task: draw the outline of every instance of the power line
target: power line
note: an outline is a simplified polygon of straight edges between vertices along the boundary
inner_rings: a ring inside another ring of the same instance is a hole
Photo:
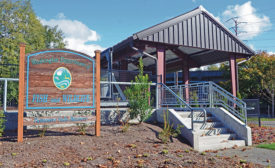
[[[266,21],[260,21],[258,22],[247,22],[247,24],[253,24],[262,23],[266,23]],[[275,16],[274,18],[269,18],[269,21],[274,20],[275,20]]]
[[[275,41],[275,38],[271,39],[258,39],[248,40],[251,41]]]
[[[244,36],[251,35],[255,35],[268,32],[274,32],[274,28],[272,29],[265,30],[253,31],[249,31],[244,34],[240,34],[239,36]]]

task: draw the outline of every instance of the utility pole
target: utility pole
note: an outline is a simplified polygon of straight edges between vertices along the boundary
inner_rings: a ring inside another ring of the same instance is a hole
[[[234,26],[229,29],[233,29],[233,31],[234,31],[236,36],[238,37],[239,34],[244,33],[246,33],[244,31],[240,31],[238,28],[238,27],[240,24],[244,24],[248,22],[241,22],[239,21],[239,17],[233,17],[229,19],[225,22],[228,22],[232,20],[234,22]]]
[[[240,31],[238,28],[239,25],[241,24],[248,23],[246,22],[241,22],[239,21],[239,17],[233,17],[229,19],[225,22],[228,22],[232,20],[234,22],[234,26],[229,29],[233,29],[233,32],[234,30],[236,36],[238,37],[239,34],[244,33],[244,31]],[[237,80],[236,81],[237,93],[239,93],[239,86],[238,71],[238,63],[236,63],[236,76]]]

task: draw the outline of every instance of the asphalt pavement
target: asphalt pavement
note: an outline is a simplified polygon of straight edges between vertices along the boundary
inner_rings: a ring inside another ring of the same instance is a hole
[[[218,153],[211,153],[214,155],[224,156],[233,157],[236,155],[242,159],[243,160],[245,160],[249,162],[260,164],[266,166],[268,166],[275,167],[275,150],[271,150],[267,149],[252,147],[241,147],[239,148],[233,149],[219,150]]]

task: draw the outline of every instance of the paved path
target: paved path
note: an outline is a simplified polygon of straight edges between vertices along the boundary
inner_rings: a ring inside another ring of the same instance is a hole
[[[218,151],[218,153],[213,153],[213,155],[228,156],[230,156],[231,157],[236,155],[242,159],[243,159],[249,162],[260,164],[266,166],[270,165],[271,167],[275,167],[275,150],[271,150],[259,148],[253,147],[240,147],[242,148],[232,149],[227,149],[222,151]],[[270,163],[267,162],[267,160],[270,160]]]

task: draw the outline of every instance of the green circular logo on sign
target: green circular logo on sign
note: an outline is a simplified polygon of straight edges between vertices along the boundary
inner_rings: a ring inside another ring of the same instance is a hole
[[[58,89],[63,90],[67,89],[71,84],[72,78],[72,76],[70,72],[67,68],[63,67],[60,67],[56,69],[53,75],[53,81],[55,85]]]

